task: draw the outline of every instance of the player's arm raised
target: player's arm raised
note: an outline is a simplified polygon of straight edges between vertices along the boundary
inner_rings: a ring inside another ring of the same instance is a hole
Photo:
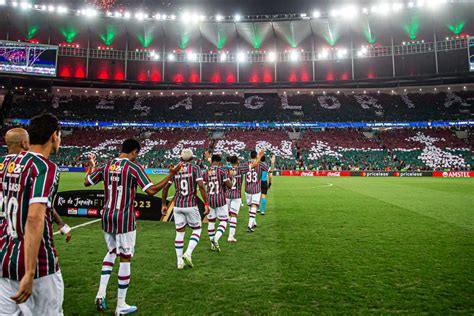
[[[90,154],[89,157],[89,167],[84,180],[84,186],[87,187],[91,186],[96,184],[102,180],[102,170],[98,169],[96,169],[96,157],[94,154]]]
[[[263,148],[259,153],[256,159],[256,160],[251,163],[250,168],[252,169],[256,167],[257,167],[260,162],[261,159],[264,155],[265,153]]]
[[[25,228],[24,242],[25,258],[25,273],[23,278],[21,279],[17,293],[10,298],[18,304],[24,303],[32,294],[32,289],[36,268],[38,253],[44,230],[44,224],[46,209],[46,204],[42,203],[33,203],[29,205],[27,218]]]
[[[154,195],[163,189],[179,170],[182,168],[183,164],[182,161],[175,166],[171,168],[170,167],[170,171],[166,177],[156,184],[152,185],[144,191],[149,195]]]

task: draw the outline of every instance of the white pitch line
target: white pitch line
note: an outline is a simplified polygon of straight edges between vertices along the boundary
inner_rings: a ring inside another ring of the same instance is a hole
[[[101,218],[97,219],[78,225],[77,225],[73,227],[71,227],[71,230],[75,230],[74,229],[89,225],[90,224],[91,224],[101,221]],[[53,235],[61,234],[60,233],[60,231],[56,231],[58,232],[54,232]]]

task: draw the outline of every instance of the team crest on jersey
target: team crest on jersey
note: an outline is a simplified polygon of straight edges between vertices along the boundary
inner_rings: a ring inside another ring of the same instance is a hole
[[[120,173],[122,171],[122,167],[120,166],[119,166],[112,164],[109,169],[111,171],[109,172],[116,173]]]

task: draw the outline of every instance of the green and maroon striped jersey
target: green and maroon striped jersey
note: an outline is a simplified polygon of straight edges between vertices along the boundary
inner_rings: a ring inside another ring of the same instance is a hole
[[[241,192],[243,181],[243,177],[250,169],[251,168],[247,165],[248,166],[232,166],[232,168],[228,170],[228,173],[231,180],[232,178],[232,185],[231,189],[227,190],[226,193],[226,198],[231,199],[237,199],[241,198]]]
[[[174,197],[175,207],[182,208],[194,207],[198,206],[197,201],[197,182],[203,180],[200,167],[196,165],[188,163],[185,163],[181,169],[173,178],[169,183],[174,183],[176,190],[175,196]]]
[[[140,164],[133,162],[128,159],[115,158],[106,164],[98,168],[86,178],[91,185],[99,183],[100,181],[104,181],[104,207],[102,213],[102,227],[105,232],[113,234],[121,234],[136,230],[136,222],[134,208],[134,204],[137,185],[144,191],[153,185],[151,181]]]
[[[250,170],[246,175],[246,181],[245,192],[248,194],[256,194],[261,193],[261,183],[262,173],[269,170],[268,166],[264,163],[259,163],[256,167]]]
[[[28,152],[22,152],[11,158],[2,175],[3,206],[6,213],[5,224],[5,233],[0,240],[0,269],[2,277],[20,281],[25,274],[25,258],[24,243],[25,227],[30,204],[39,203],[46,205],[46,212],[44,220],[44,230],[37,259],[35,279],[52,274],[59,270],[57,255],[53,242],[52,213],[52,202],[58,186],[58,168],[54,163],[39,154]]]
[[[209,206],[214,209],[226,205],[225,192],[225,182],[228,178],[226,171],[218,166],[212,166],[204,172],[203,178],[207,185],[207,189]]]

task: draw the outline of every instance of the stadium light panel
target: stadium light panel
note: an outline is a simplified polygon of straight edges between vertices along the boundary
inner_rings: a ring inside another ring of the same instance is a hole
[[[19,4],[15,1],[14,1],[11,3],[13,7],[17,7],[18,5]]]
[[[364,14],[368,14],[369,11],[367,7],[366,9],[365,6],[362,10],[363,15]]]
[[[227,59],[227,54],[223,52],[224,53],[221,53],[219,58],[221,62],[225,62]]]
[[[0,0],[0,5],[6,5],[6,0]]]
[[[330,16],[334,18],[339,17],[341,13],[339,10],[334,9],[330,11]]]
[[[194,52],[191,51],[186,54],[187,61],[188,60],[190,62],[196,62],[198,59],[198,55]]]
[[[269,52],[268,55],[268,61],[271,62],[275,62],[276,60],[277,55],[276,54],[275,52]]]
[[[191,17],[189,13],[185,12],[181,15],[181,21],[186,23],[189,22],[189,21]]]
[[[126,19],[130,19],[131,17],[131,13],[129,12],[125,12],[124,15],[125,20]]]
[[[217,19],[215,20],[219,22],[223,20],[223,16],[221,15],[216,15],[215,19]]]
[[[142,12],[138,12],[135,14],[135,18],[139,21],[143,21],[145,17],[144,13]]]
[[[245,53],[241,52],[240,51],[237,55],[237,61],[240,63],[246,62],[247,61],[247,57]]]
[[[21,2],[20,7],[22,7],[20,8],[24,10],[31,9],[32,7],[32,5],[30,3],[26,2]]]
[[[110,17],[114,14],[112,12],[108,11],[107,10],[106,15],[108,17]]]
[[[155,19],[159,21],[160,19],[161,21],[161,15],[162,14],[158,13],[154,16]]]
[[[314,11],[313,10],[312,17],[316,19],[317,19],[321,17],[321,15],[320,11],[316,11],[318,10]]]
[[[394,3],[392,6],[393,13],[394,12],[398,12],[402,10],[403,8],[403,3],[397,2],[398,3]]]
[[[49,5],[48,8],[48,12],[54,12],[55,11],[55,7],[53,5]]]
[[[299,55],[298,51],[291,51],[289,55],[289,57],[290,61],[295,62],[299,60]]]
[[[337,56],[339,59],[342,58],[346,57],[347,53],[348,53],[347,49],[338,49],[337,52]]]
[[[409,3],[408,1],[408,6],[409,8],[413,8],[415,6],[414,2],[410,1]]]
[[[98,13],[95,9],[91,8],[88,8],[83,11],[85,16],[88,17],[93,18],[91,17],[96,17]]]
[[[234,16],[234,21],[236,22],[240,22],[242,19],[241,15],[237,14],[235,15]]]
[[[176,17],[173,13],[170,17],[171,20],[176,20]]]
[[[423,7],[425,3],[424,0],[418,0],[417,3],[417,7],[422,8]],[[429,0],[431,1],[433,0]]]
[[[201,19],[201,18],[198,14],[195,14],[191,15],[191,21],[194,23],[198,23]]]
[[[355,5],[348,5],[343,8],[341,16],[346,19],[351,20],[357,17],[359,11]]]
[[[329,51],[327,49],[323,49],[318,55],[318,59],[327,59],[329,56]]]
[[[58,8],[57,6],[57,12],[60,14],[67,14],[69,10],[68,9],[68,8],[63,6],[59,6]]]
[[[168,61],[172,62],[175,61],[175,55],[171,53],[167,55],[169,56],[167,57]]]
[[[200,15],[199,17],[199,21],[205,21],[206,19],[207,18],[203,15]]]
[[[117,10],[114,14],[115,17],[117,18],[121,18],[122,16],[122,14],[118,11]]]

